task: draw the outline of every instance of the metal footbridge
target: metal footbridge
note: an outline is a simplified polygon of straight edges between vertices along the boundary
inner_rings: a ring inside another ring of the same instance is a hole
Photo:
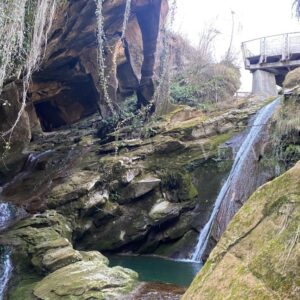
[[[277,85],[281,86],[287,73],[292,70],[300,66],[300,32],[293,32],[282,34],[269,36],[247,41],[242,43],[242,51],[244,60],[245,68],[246,69],[252,72],[254,77],[256,73],[259,74],[259,78],[253,78],[253,84],[257,86],[259,80],[274,80],[274,76]],[[252,87],[255,91],[255,86]],[[269,74],[264,74],[266,72]]]

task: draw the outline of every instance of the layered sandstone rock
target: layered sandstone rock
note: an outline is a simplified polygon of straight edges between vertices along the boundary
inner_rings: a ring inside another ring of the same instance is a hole
[[[69,124],[75,122],[99,109],[102,116],[106,117],[111,114],[105,101],[99,80],[99,72],[97,60],[98,47],[97,42],[97,30],[96,5],[94,0],[86,1],[81,0],[77,1],[71,1],[60,10],[56,14],[43,63],[39,72],[35,73],[30,91],[30,97],[34,104],[43,126],[47,131],[65,124]],[[121,40],[126,0],[105,1],[103,9],[105,37],[105,62],[109,96],[113,106],[118,109],[117,105],[127,96],[138,91],[140,104],[147,104],[153,94],[153,78],[158,36],[161,25],[165,18],[168,9],[166,0],[147,1],[143,0],[132,1],[128,25],[125,34],[125,40]]]
[[[104,118],[110,117],[111,113],[104,98],[99,77],[97,31],[96,4],[94,0],[69,0],[58,6],[41,65],[38,71],[34,73],[28,94],[28,105],[15,130],[8,149],[4,142],[0,140],[0,151],[1,155],[5,154],[6,166],[0,166],[0,174],[14,173],[17,169],[15,166],[22,163],[22,151],[32,137],[44,131],[51,131],[65,125],[74,123],[99,111]],[[109,97],[113,107],[118,111],[119,105],[126,97],[137,93],[139,105],[146,105],[152,98],[154,91],[154,69],[158,36],[168,11],[168,0],[138,0],[132,1],[127,29],[123,41],[121,39],[126,0],[117,1],[104,1],[103,13],[104,19],[105,43],[104,50]],[[21,106],[20,102],[22,87],[21,82],[12,78],[5,87],[1,99],[7,101],[10,105],[0,107],[0,132],[6,132],[14,122]]]

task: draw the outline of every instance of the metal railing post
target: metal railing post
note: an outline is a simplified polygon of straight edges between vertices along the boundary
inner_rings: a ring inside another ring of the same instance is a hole
[[[282,53],[282,57],[281,60],[284,61],[288,60],[289,58],[289,34],[284,34],[283,37]]]
[[[250,64],[249,59],[247,59],[247,51],[246,44],[244,43],[242,43],[242,52],[245,68],[247,68]]]
[[[261,64],[265,62],[266,60],[266,37],[262,38],[261,37],[260,44],[260,58],[259,63]]]

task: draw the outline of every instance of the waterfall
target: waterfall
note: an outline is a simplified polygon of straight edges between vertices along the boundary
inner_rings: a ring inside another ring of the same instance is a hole
[[[8,283],[10,279],[11,273],[13,269],[10,254],[10,250],[6,247],[2,247],[2,249],[0,249],[0,264],[1,262],[0,269],[0,300],[2,300],[4,296],[5,291]]]
[[[5,291],[11,275],[13,267],[12,268],[12,263],[10,255],[10,250],[8,247],[4,246],[0,246],[0,300],[2,300],[4,296]],[[7,203],[1,202],[0,203],[0,231],[1,231],[7,227],[13,217],[13,211],[12,206]]]
[[[43,152],[37,153],[31,153],[29,154],[22,170],[9,182],[3,187],[4,193],[3,197],[5,197],[5,189],[11,186],[14,186],[17,182],[21,182],[27,176],[32,172],[40,160],[52,153],[55,152],[52,150],[48,150]],[[19,215],[23,215],[24,213],[20,208]],[[0,222],[0,232],[1,230],[1,220]],[[1,212],[0,214],[0,219],[1,217]],[[1,196],[1,192],[0,190],[0,194]]]
[[[263,127],[267,124],[273,113],[280,101],[280,98],[278,98],[272,102],[261,109],[257,114],[249,132],[246,137],[241,146],[236,156],[230,173],[217,198],[212,212],[210,217],[208,221],[201,231],[198,240],[195,250],[192,257],[192,261],[197,261],[201,260],[209,240],[212,227],[213,224],[221,206],[224,200],[233,201],[232,197],[234,197],[234,190],[230,198],[228,196],[232,189],[238,188],[237,182],[242,183],[237,179],[243,174],[244,170],[244,165],[246,164],[249,157],[253,151],[253,147],[261,135]],[[246,182],[242,182],[245,186]]]

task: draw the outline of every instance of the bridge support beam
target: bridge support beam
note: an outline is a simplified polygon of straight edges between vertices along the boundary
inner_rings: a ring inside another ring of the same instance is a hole
[[[278,95],[276,84],[275,74],[261,70],[257,70],[253,72],[252,93],[255,95],[260,95],[265,97],[276,96]]]

